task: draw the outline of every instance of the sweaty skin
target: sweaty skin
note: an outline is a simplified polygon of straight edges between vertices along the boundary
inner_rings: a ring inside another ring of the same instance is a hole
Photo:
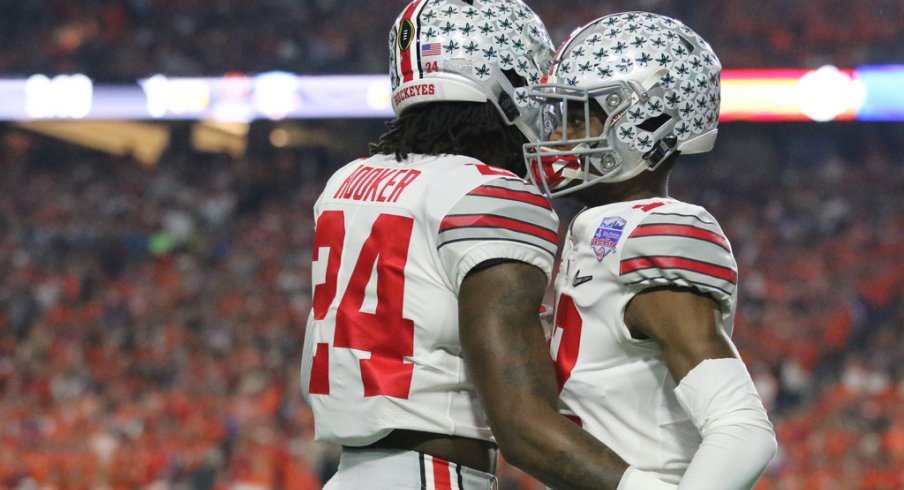
[[[466,363],[487,414],[496,439],[506,460],[530,473],[552,488],[582,490],[616,489],[628,464],[599,441],[557,412],[558,389],[553,365],[538,314],[547,282],[545,274],[537,267],[521,262],[505,262],[470,273],[462,283],[459,296],[460,337]]]

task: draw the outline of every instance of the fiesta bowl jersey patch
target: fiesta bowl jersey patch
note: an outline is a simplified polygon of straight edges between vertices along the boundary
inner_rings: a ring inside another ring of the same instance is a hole
[[[654,341],[633,339],[624,321],[624,309],[636,294],[647,289],[661,287],[689,288],[712,297],[720,307],[719,326],[731,336],[736,299],[737,268],[729,243],[715,219],[701,207],[670,199],[650,199],[591,208],[581,212],[573,221],[561,251],[562,257],[557,278],[555,316],[550,346],[555,363],[560,390],[560,410],[618,453],[630,464],[653,468],[662,473],[680,475],[692,457],[700,441],[699,433],[678,403],[673,392],[675,385]]]

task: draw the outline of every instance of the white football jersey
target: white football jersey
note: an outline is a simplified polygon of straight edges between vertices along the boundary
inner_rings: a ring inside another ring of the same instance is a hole
[[[397,428],[492,440],[491,431],[463,364],[457,316],[459,286],[470,269],[489,259],[513,259],[538,266],[550,277],[557,246],[558,221],[547,199],[533,186],[513,174],[466,157],[413,155],[399,163],[391,156],[379,155],[350,163],[332,176],[314,207],[316,228],[312,262],[313,286],[312,310],[306,328],[301,380],[303,393],[315,416],[316,439],[349,446],[363,446],[376,441]]]
[[[562,248],[562,258],[555,284],[557,296],[554,327],[550,343],[560,386],[560,411],[621,455],[628,463],[641,469],[654,471],[676,482],[689,463],[701,441],[698,431],[680,406],[673,392],[676,385],[654,341],[633,339],[624,321],[625,307],[636,294],[649,288],[672,286],[691,288],[710,295],[722,307],[718,325],[731,336],[736,300],[737,267],[728,241],[714,218],[701,207],[666,198],[658,198],[606,205],[584,210],[573,220]]]

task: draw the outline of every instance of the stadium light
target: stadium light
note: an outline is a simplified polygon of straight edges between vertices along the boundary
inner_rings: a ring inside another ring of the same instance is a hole
[[[0,79],[0,120],[11,121],[55,120],[207,120],[227,122],[250,122],[256,120],[352,118],[392,118],[389,79],[384,75],[320,76],[301,76],[284,72],[254,74],[230,73],[222,77],[184,78],[155,75],[132,84],[115,85],[95,84],[86,75],[34,76],[24,79]],[[834,120],[903,121],[904,114],[904,65],[885,65],[843,69],[828,66],[817,69],[725,70],[722,76],[722,121],[829,121]]]

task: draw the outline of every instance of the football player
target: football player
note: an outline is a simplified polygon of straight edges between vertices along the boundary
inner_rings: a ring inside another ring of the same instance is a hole
[[[602,17],[575,31],[558,52],[550,76],[532,91],[544,104],[542,127],[549,140],[524,146],[530,177],[550,196],[571,195],[587,206],[573,219],[568,230],[555,283],[556,301],[554,327],[550,345],[556,364],[560,394],[559,409],[633,465],[683,489],[699,490],[751,489],[777,449],[773,427],[731,338],[737,298],[738,273],[731,245],[714,217],[702,207],[668,197],[668,176],[680,155],[708,152],[715,143],[720,103],[720,62],[707,42],[678,20],[650,13],[631,12]]]
[[[557,412],[555,372],[537,312],[550,277],[558,240],[558,221],[545,195],[514,173],[523,171],[522,143],[536,138],[539,104],[528,96],[530,84],[538,83],[551,64],[553,50],[546,29],[537,16],[519,0],[415,0],[406,7],[390,31],[392,101],[397,117],[372,149],[372,156],[347,164],[331,177],[315,206],[312,313],[307,324],[302,371],[302,392],[314,412],[316,439],[342,445],[339,470],[325,487],[332,490],[493,489],[498,444],[508,461],[557,488],[657,488],[642,471],[628,471],[624,461]]]

